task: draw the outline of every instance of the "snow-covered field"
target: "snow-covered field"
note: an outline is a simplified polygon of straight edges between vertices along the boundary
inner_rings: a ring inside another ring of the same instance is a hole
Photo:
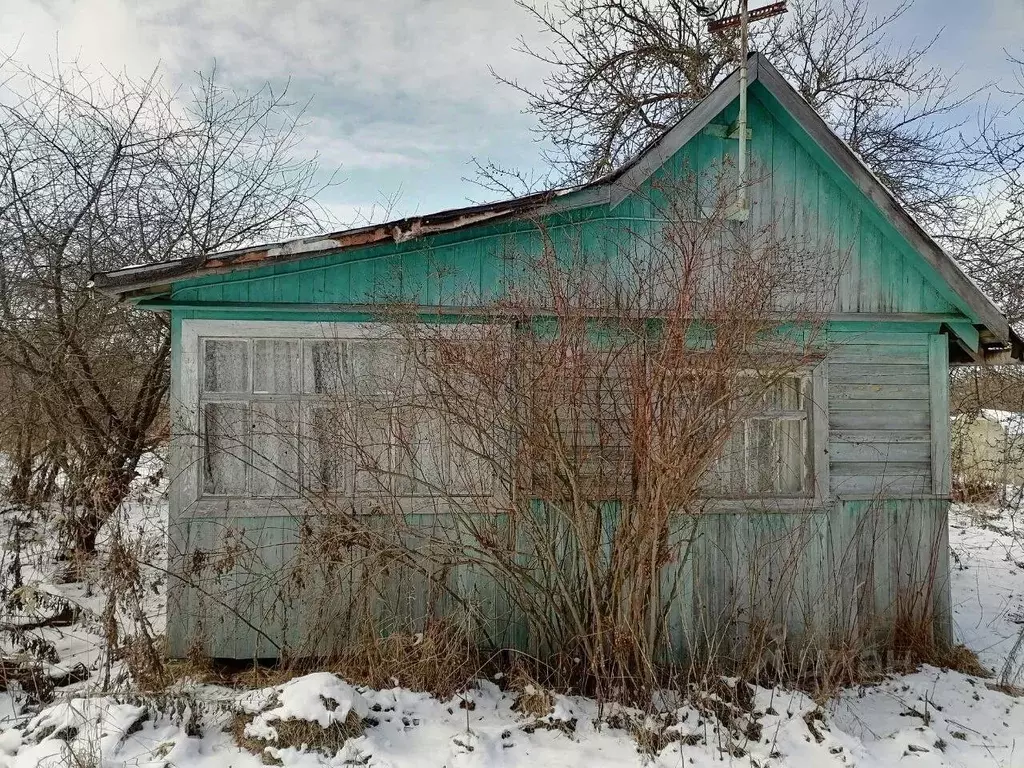
[[[73,619],[66,625],[32,631],[53,649],[44,672],[58,685],[49,702],[40,704],[16,683],[0,694],[0,768],[135,766],[197,768],[275,764],[290,766],[503,766],[708,766],[729,765],[798,768],[809,766],[1024,766],[1024,700],[995,689],[996,678],[982,679],[928,667],[875,685],[848,690],[820,706],[803,693],[724,681],[719,689],[665,704],[657,717],[615,707],[600,708],[593,700],[529,691],[533,705],[525,706],[519,691],[502,691],[496,681],[484,680],[446,702],[403,688],[375,690],[350,685],[328,673],[313,673],[267,689],[237,690],[184,681],[157,695],[133,694],[121,664],[107,665],[102,649],[102,593],[83,584],[55,585],[39,540],[34,561],[26,562],[22,621],[74,605]],[[956,506],[951,519],[954,620],[957,633],[997,675],[1006,672],[1011,683],[1024,684],[1020,659],[1007,665],[1024,622],[1024,536],[1011,512]],[[166,507],[142,492],[127,505],[120,521],[148,555],[146,614],[160,630],[164,560],[160,551]],[[115,693],[99,692],[104,676]]]

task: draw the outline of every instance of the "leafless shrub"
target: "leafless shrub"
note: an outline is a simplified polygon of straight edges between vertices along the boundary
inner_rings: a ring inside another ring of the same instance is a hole
[[[765,496],[811,501],[815,492],[807,414],[813,406],[808,372],[825,353],[818,331],[833,290],[818,253],[768,222],[746,228],[728,220],[734,189],[717,178],[698,198],[693,177],[659,188],[652,203],[661,224],[617,242],[612,234],[581,231],[581,237],[607,237],[607,259],[587,258],[574,237],[538,225],[536,255],[521,254],[509,264],[516,281],[504,296],[486,305],[468,305],[460,320],[435,324],[397,304],[385,311],[377,336],[358,344],[324,342],[340,368],[337,387],[306,429],[321,441],[303,458],[310,476],[323,481],[305,518],[292,595],[302,603],[318,605],[296,654],[322,653],[330,632],[312,630],[324,620],[348,637],[365,621],[376,632],[389,632],[438,609],[479,644],[499,648],[512,644],[508,627],[522,626],[531,653],[554,664],[561,686],[575,686],[610,696],[650,688],[665,654],[715,655],[722,627],[714,626],[671,651],[668,626],[699,523],[719,501],[758,506]],[[461,579],[496,585],[476,595],[450,586]],[[316,602],[322,584],[345,583],[345,594]]]

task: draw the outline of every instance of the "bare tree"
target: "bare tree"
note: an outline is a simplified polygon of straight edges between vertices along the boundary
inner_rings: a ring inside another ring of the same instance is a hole
[[[145,81],[106,74],[97,80],[73,65],[41,74],[7,62],[0,111],[0,361],[21,407],[6,414],[23,443],[15,478],[23,498],[28,476],[58,468],[63,478],[70,548],[87,553],[94,551],[98,529],[126,495],[141,456],[163,440],[161,421],[168,385],[170,333],[164,317],[132,311],[89,290],[90,275],[134,263],[193,257],[216,249],[295,233],[316,224],[313,194],[318,191],[318,162],[297,152],[298,119],[285,95],[266,88],[254,93],[234,93],[219,85],[213,75],[202,76],[184,93],[169,92],[154,75]]]
[[[550,158],[567,180],[580,181],[595,178],[624,162],[679,119],[735,66],[738,46],[731,32],[712,35],[691,0],[561,0],[551,7],[518,0],[552,42],[542,48],[521,42],[521,50],[552,68],[542,88],[534,89],[497,76],[528,96],[528,110],[538,117],[540,135],[555,146]],[[933,41],[900,45],[891,38],[891,31],[910,8],[913,0],[904,0],[885,16],[870,15],[867,0],[790,0],[790,13],[752,27],[752,41],[867,164],[919,215],[930,218],[943,215],[964,170],[960,155],[957,112],[969,97],[956,94],[951,76],[925,62]],[[736,9],[731,2],[705,4],[720,7],[723,14]]]
[[[1015,80],[1001,89],[980,114],[977,139],[965,143],[963,151],[974,167],[975,183],[966,205],[970,215],[946,221],[940,230],[953,251],[1004,310],[1012,324],[1024,321],[1024,294],[1020,277],[1024,259],[1024,129],[1021,124],[1024,111],[1024,60],[1009,58],[1016,67]]]

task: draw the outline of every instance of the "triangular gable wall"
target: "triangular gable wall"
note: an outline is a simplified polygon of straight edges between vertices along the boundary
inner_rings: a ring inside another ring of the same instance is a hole
[[[839,272],[838,295],[833,309],[837,313],[899,314],[904,313],[959,314],[977,320],[963,301],[886,221],[869,198],[853,185],[759,83],[752,84],[749,94],[750,156],[750,222],[753,227],[777,226],[780,235],[838,255],[834,264],[822,264],[822,277]],[[686,176],[693,176],[699,186],[715,184],[719,172],[734,173],[738,141],[723,135],[735,125],[738,109],[735,101],[723,109],[656,170],[648,180],[613,206],[612,215],[642,218],[654,214],[648,201],[658,195],[656,190]]]

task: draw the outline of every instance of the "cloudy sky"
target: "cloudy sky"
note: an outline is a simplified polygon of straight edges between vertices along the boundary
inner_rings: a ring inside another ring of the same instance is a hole
[[[215,61],[224,81],[239,88],[289,81],[297,100],[311,99],[305,145],[319,152],[326,166],[340,167],[339,184],[324,201],[345,224],[387,198],[397,198],[396,214],[424,213],[484,198],[487,194],[463,179],[472,175],[471,160],[475,157],[525,168],[538,167],[540,150],[531,131],[533,124],[518,93],[495,82],[488,67],[526,83],[537,84],[545,73],[541,65],[512,50],[518,36],[537,41],[536,25],[510,0],[39,0],[5,0],[0,15],[0,50],[34,66],[45,66],[50,57],[77,58],[87,66],[144,75],[159,67],[168,81],[178,84]],[[942,31],[932,55],[937,63],[959,72],[965,90],[1010,77],[1004,49],[1020,53],[1024,45],[1024,0],[918,0],[896,30],[902,40],[929,38]],[[882,14],[898,0],[869,0]]]

